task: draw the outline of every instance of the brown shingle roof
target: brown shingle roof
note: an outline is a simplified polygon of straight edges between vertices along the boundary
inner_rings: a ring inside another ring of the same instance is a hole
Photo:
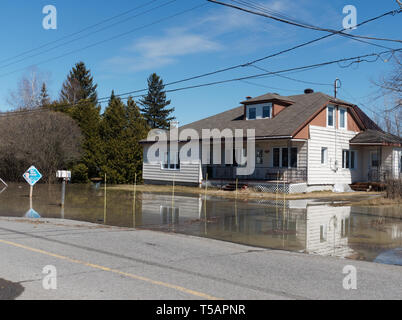
[[[368,129],[356,135],[353,139],[349,140],[351,144],[373,144],[390,145],[394,145],[401,146],[402,144],[402,138],[392,134],[381,131],[370,129]]]
[[[277,95],[279,94],[273,93],[269,93],[253,98],[251,98],[245,101],[241,102],[243,104],[249,104],[267,101],[273,100],[271,101],[282,101],[289,104],[294,103],[295,101],[288,97]]]
[[[255,129],[255,133],[256,137],[292,137],[302,128],[329,103],[337,103],[350,106],[362,120],[362,125],[366,125],[375,128],[376,125],[358,108],[353,104],[330,96],[320,92],[297,95],[285,97],[269,93],[253,99],[261,99],[265,101],[273,97],[292,101],[292,104],[288,106],[273,118],[266,119],[244,120],[244,106],[240,106],[183,126],[179,128],[179,131],[186,129],[193,129],[197,131],[200,137],[202,136],[202,129],[215,129],[222,130],[227,128],[232,129]],[[252,101],[247,99],[246,103]]]
[[[255,129],[256,137],[265,137],[292,136],[295,131],[304,124],[307,120],[318,112],[332,98],[319,92],[315,93],[286,97],[295,102],[286,108],[273,118],[267,119],[244,120],[244,107],[242,106],[229,110],[207,118],[191,123],[180,128],[180,130],[191,128],[196,130],[201,137],[202,129],[217,129],[222,130],[226,128],[235,129]]]

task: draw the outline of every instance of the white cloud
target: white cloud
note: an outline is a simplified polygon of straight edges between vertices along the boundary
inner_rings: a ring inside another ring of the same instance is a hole
[[[127,71],[135,71],[151,69],[168,65],[176,62],[178,57],[195,54],[217,51],[223,49],[220,44],[200,34],[191,33],[176,29],[169,29],[164,36],[158,37],[144,37],[137,41],[126,50],[129,54],[117,56],[107,60],[107,63],[119,67],[123,67]]]

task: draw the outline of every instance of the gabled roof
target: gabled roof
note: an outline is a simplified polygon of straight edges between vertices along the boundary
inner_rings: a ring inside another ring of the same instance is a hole
[[[255,129],[256,137],[275,137],[284,136],[289,137],[294,135],[298,129],[300,129],[327,104],[331,102],[345,104],[353,106],[353,104],[340,100],[336,100],[332,97],[320,92],[305,94],[286,97],[285,98],[294,102],[273,118],[266,119],[244,120],[244,105],[186,125],[179,128],[179,130],[188,129],[195,129],[201,137],[202,129],[217,129],[222,130],[227,128],[234,129]]]
[[[392,134],[381,131],[370,129],[368,129],[360,133],[350,140],[350,143],[356,145],[360,144],[365,145],[385,145],[402,146],[402,138]]]
[[[294,103],[295,101],[288,97],[277,95],[279,94],[273,93],[269,93],[253,98],[251,98],[245,101],[241,102],[243,104],[252,104],[261,102],[272,101],[280,101],[290,104]]]
[[[343,105],[350,108],[351,112],[355,117],[358,124],[362,129],[366,129],[381,130],[366,114],[355,105],[349,102],[341,100],[320,92],[296,95],[285,97],[270,93],[245,101],[244,104],[248,104],[251,100],[252,102],[276,99],[282,99],[282,101],[293,101],[290,105],[285,108],[273,118],[249,120],[245,120],[244,115],[244,105],[234,108],[189,124],[179,127],[179,132],[185,129],[195,129],[200,137],[202,137],[202,129],[217,129],[221,131],[225,129],[242,129],[243,131],[249,129],[255,129],[255,134],[257,138],[277,138],[281,137],[288,138],[293,137],[302,129],[320,112],[324,109],[327,104],[336,104]],[[146,140],[141,141],[146,143]]]

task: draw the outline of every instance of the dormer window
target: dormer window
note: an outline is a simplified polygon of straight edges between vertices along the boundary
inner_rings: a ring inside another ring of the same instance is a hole
[[[330,127],[334,127],[335,119],[335,110],[334,106],[328,106],[327,111],[327,126]]]
[[[256,108],[254,107],[250,107],[249,110],[248,119],[251,120],[256,119]]]
[[[273,108],[269,105],[267,106],[263,106],[262,114],[262,118],[271,118],[271,108]]]

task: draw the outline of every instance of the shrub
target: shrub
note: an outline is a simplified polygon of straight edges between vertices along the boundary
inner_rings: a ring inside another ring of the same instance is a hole
[[[89,182],[88,175],[88,169],[86,165],[81,163],[76,165],[75,165],[72,170],[72,183],[87,183]]]

